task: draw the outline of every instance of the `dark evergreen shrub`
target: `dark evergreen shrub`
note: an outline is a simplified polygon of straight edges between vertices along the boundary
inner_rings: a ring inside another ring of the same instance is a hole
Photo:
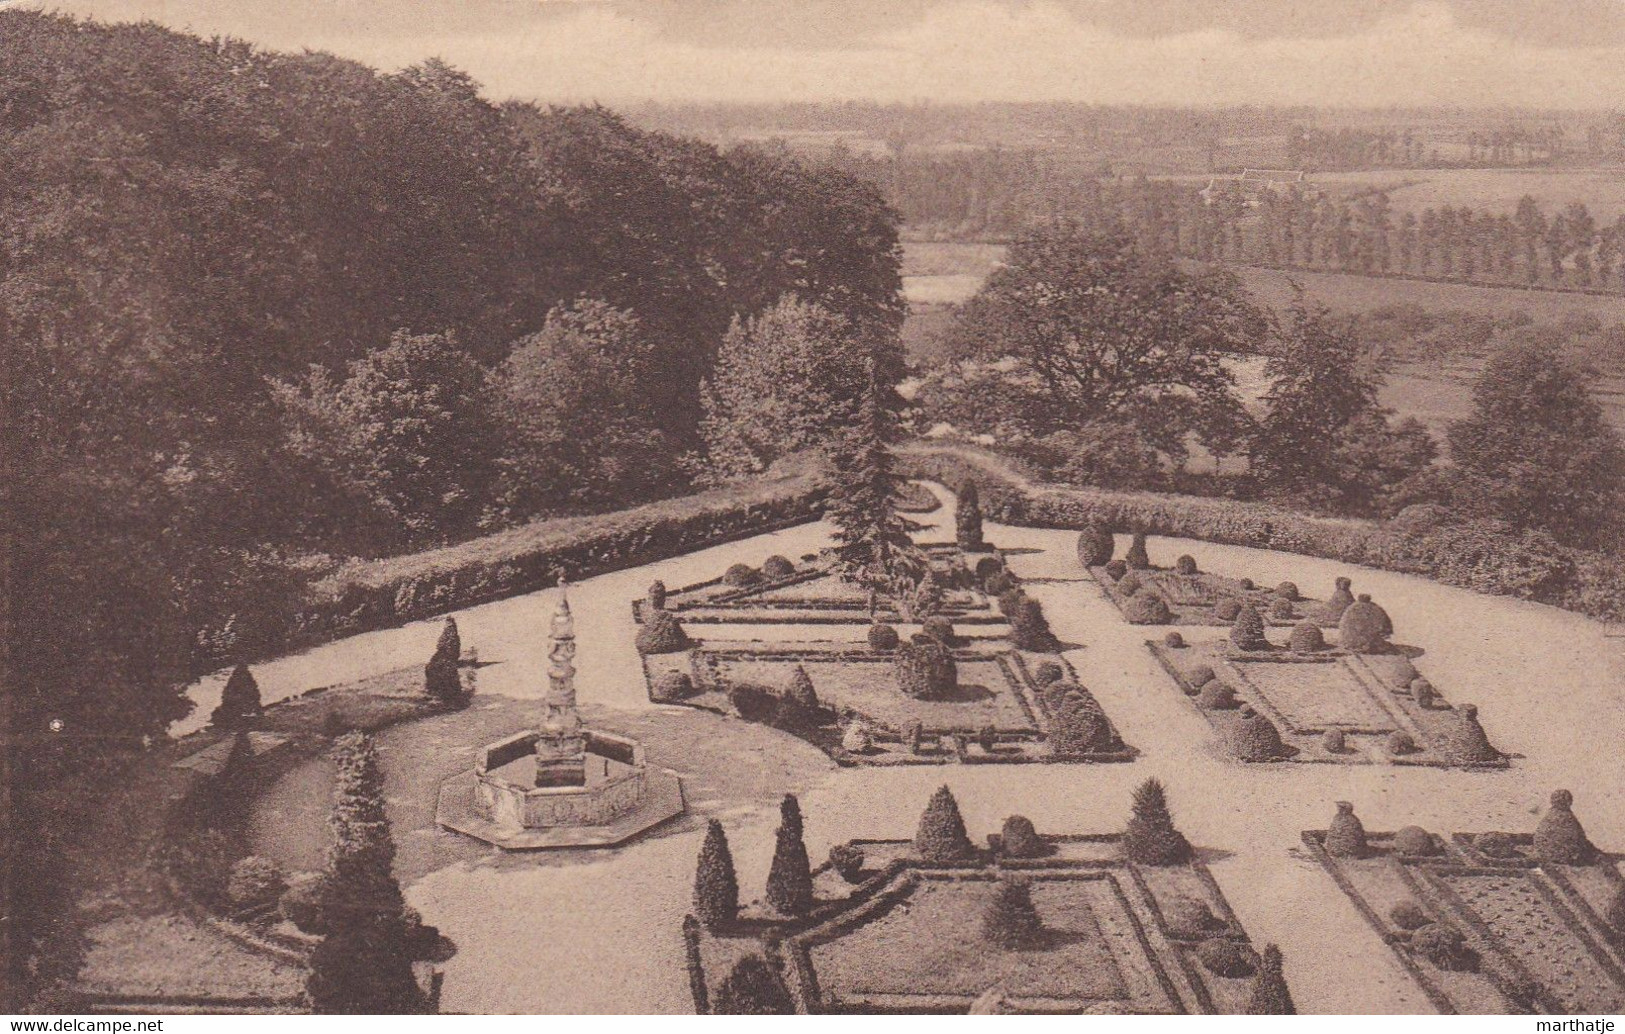
[[[1262,762],[1276,760],[1288,755],[1278,729],[1269,718],[1249,707],[1243,707],[1238,720],[1230,727],[1231,752],[1240,760],[1250,762]]]
[[[1296,602],[1302,598],[1299,590],[1295,583],[1290,581],[1283,581],[1276,588],[1274,592],[1275,598],[1289,602]]]
[[[1198,694],[1197,701],[1199,706],[1208,710],[1233,710],[1239,707],[1239,700],[1233,687],[1227,683],[1215,678],[1203,685]]]
[[[1048,712],[1053,716],[1057,716],[1062,709],[1064,700],[1069,697],[1082,695],[1082,688],[1076,681],[1069,678],[1062,678],[1041,687],[1040,696]]]
[[[1018,649],[1034,652],[1056,652],[1061,644],[1052,632],[1040,602],[1031,598],[1024,598],[1010,621],[1009,639]]]
[[[926,618],[922,624],[922,632],[940,642],[945,646],[952,647],[956,644],[957,638],[951,620],[944,616],[935,615]]]
[[[1371,601],[1369,596],[1363,594],[1345,610],[1338,624],[1339,644],[1343,649],[1358,653],[1382,653],[1387,651],[1389,638],[1393,630],[1391,621],[1385,610]]]
[[[1129,571],[1125,560],[1115,559],[1108,562],[1105,566],[1105,572],[1113,581],[1120,580]]]
[[[287,889],[287,884],[281,867],[273,860],[260,856],[249,856],[241,859],[232,866],[226,888],[226,898],[236,908],[252,908],[276,904]]]
[[[1336,813],[1328,827],[1323,846],[1328,853],[1336,857],[1363,858],[1370,852],[1363,824],[1355,814],[1352,803],[1343,801],[1336,804]]]
[[[895,627],[888,624],[876,623],[870,626],[867,633],[867,641],[872,649],[880,652],[884,652],[896,649],[900,641],[900,637]]]
[[[793,1015],[796,1011],[791,997],[782,980],[763,957],[752,952],[739,959],[712,997],[711,1012],[721,1015]]]
[[[1130,599],[1123,609],[1125,620],[1132,624],[1151,625],[1166,624],[1174,620],[1174,615],[1168,605],[1159,595],[1149,592],[1144,592]]]
[[[327,869],[326,921],[332,936],[350,927],[362,928],[373,919],[398,923],[405,903],[392,870],[395,848],[384,803],[384,782],[377,751],[369,735],[350,732],[335,743],[333,754],[336,770],[329,827],[332,836]]]
[[[931,700],[942,699],[951,695],[957,686],[957,668],[949,648],[936,638],[918,634],[910,642],[901,644],[896,650],[893,663],[898,686],[907,695],[916,699]]]
[[[1177,574],[1184,576],[1196,576],[1199,572],[1198,567],[1194,558],[1188,554],[1184,554],[1177,558],[1175,565],[1175,570]]]
[[[1233,622],[1242,609],[1243,601],[1236,597],[1226,597],[1216,601],[1213,607],[1214,616],[1220,621]]]
[[[646,600],[649,609],[657,611],[664,609],[667,598],[667,588],[663,581],[657,579],[651,583],[647,591]]]
[[[458,662],[462,657],[461,641],[458,627],[453,617],[447,617],[437,643],[434,656],[439,657],[447,657],[454,663]]]
[[[1117,588],[1119,595],[1126,597],[1132,597],[1142,589],[1143,585],[1142,579],[1136,572],[1131,570],[1118,581]]]
[[[1083,756],[1109,748],[1112,740],[1111,728],[1099,706],[1094,700],[1080,691],[1064,697],[1052,716],[1051,731],[1051,747],[1058,754],[1064,756]]]
[[[646,655],[679,652],[691,648],[693,643],[673,613],[663,610],[652,613],[639,630],[635,639],[635,645],[640,654]]]
[[[1284,621],[1293,619],[1296,615],[1296,611],[1292,603],[1284,599],[1278,598],[1271,601],[1269,609],[1269,615],[1273,620]]]
[[[1407,856],[1431,856],[1440,853],[1433,836],[1420,826],[1407,825],[1396,832],[1393,839],[1393,849],[1396,853]]]
[[[1171,933],[1176,937],[1189,940],[1202,939],[1225,927],[1225,923],[1216,916],[1207,902],[1187,896],[1177,896],[1163,907],[1163,914]]]
[[[1278,946],[1272,943],[1265,945],[1244,1011],[1244,1015],[1296,1015],[1296,1009],[1285,979],[1282,955]]]
[[[741,562],[733,564],[725,571],[722,580],[725,585],[736,588],[743,588],[755,586],[762,581],[761,572],[747,564]]]
[[[1322,736],[1322,746],[1328,753],[1341,754],[1348,752],[1345,729],[1334,726],[1325,730]]]
[[[928,862],[947,862],[975,858],[976,851],[968,836],[956,801],[950,789],[944,784],[931,797],[920,819],[914,839],[914,850],[919,857]]]
[[[418,1014],[428,1011],[428,1004],[414,976],[411,946],[402,916],[359,915],[342,925],[335,925],[310,954],[305,996],[315,1014],[366,1015],[395,1015]]]
[[[684,700],[693,695],[695,690],[692,678],[688,672],[667,671],[657,676],[653,682],[651,697],[654,702],[669,703]]]
[[[764,561],[761,568],[761,572],[767,579],[775,581],[789,577],[795,573],[796,569],[794,564],[789,559],[779,555],[772,555]]]
[[[1091,524],[1080,532],[1076,547],[1078,559],[1083,567],[1089,568],[1110,564],[1115,547],[1114,539],[1110,530],[1103,525]]]
[[[233,728],[249,723],[263,713],[260,689],[247,665],[239,664],[233,669],[223,689],[221,702],[211,715],[211,724],[225,728]]]
[[[849,843],[836,844],[830,849],[828,860],[830,867],[845,881],[852,884],[861,882],[865,859],[862,850]]]
[[[974,482],[966,481],[961,487],[957,497],[956,510],[956,540],[960,549],[969,552],[979,551],[985,548],[983,536],[983,516],[980,504],[978,491]]]
[[[1185,672],[1185,680],[1188,685],[1199,689],[1215,679],[1216,674],[1212,666],[1206,663],[1198,663]]]
[[[1397,663],[1390,666],[1385,678],[1394,689],[1406,689],[1414,679],[1419,677],[1419,673],[1409,661],[1403,658],[1399,658]]]
[[[1186,642],[1182,634],[1177,631],[1169,631],[1164,638],[1164,645],[1169,648],[1174,649],[1185,648]]]
[[[1416,753],[1419,749],[1414,737],[1407,730],[1394,730],[1388,737],[1385,744],[1387,752],[1394,756],[1403,756]]]
[[[1396,927],[1402,930],[1413,931],[1434,921],[1424,908],[1414,901],[1406,900],[1397,903],[1390,909],[1389,918]]]
[[[983,915],[982,929],[984,937],[991,943],[1007,950],[1020,950],[1038,947],[1044,941],[1042,925],[1031,898],[1030,886],[1025,879],[1008,877],[999,880],[996,890]]]
[[[1031,820],[1019,815],[1012,815],[1005,820],[1002,826],[1000,840],[1002,852],[1007,857],[1024,859],[1039,857],[1047,853],[1047,846],[1038,835]]]
[[[695,915],[708,930],[717,931],[733,923],[737,917],[739,906],[737,875],[725,832],[719,820],[711,819],[708,823],[707,830],[697,862],[693,899]]]
[[[1289,638],[1289,650],[1302,653],[1322,651],[1327,645],[1321,628],[1316,624],[1307,621],[1298,623],[1293,629]]]
[[[770,867],[766,888],[767,899],[774,909],[784,916],[804,915],[814,904],[813,888],[810,863],[803,839],[802,822],[798,803],[794,795],[786,795],[781,805],[781,823],[777,831],[775,852]]]
[[[426,665],[424,671],[424,687],[426,695],[442,706],[450,707],[460,705],[464,700],[463,687],[456,661],[445,655],[437,653]]]
[[[1572,865],[1588,865],[1596,859],[1597,852],[1572,810],[1573,796],[1568,790],[1557,790],[1551,794],[1550,807],[1537,824],[1533,843],[1535,856],[1545,863]]]
[[[1167,806],[1165,790],[1160,781],[1153,777],[1144,781],[1134,790],[1130,817],[1122,838],[1123,850],[1130,861],[1145,865],[1164,866],[1182,864],[1190,860],[1192,853],[1188,841],[1175,828]]]
[[[1209,937],[1198,944],[1196,953],[1204,968],[1215,975],[1232,978],[1241,978],[1253,975],[1256,970],[1252,952],[1244,946],[1224,937]]]
[[[1477,957],[1468,945],[1464,936],[1451,925],[1433,921],[1413,931],[1409,943],[1413,953],[1443,970],[1452,971],[1474,971],[1477,967]]]
[[[1147,535],[1143,532],[1133,532],[1131,545],[1125,556],[1125,562],[1128,568],[1141,570],[1150,568],[1147,546]]]
[[[1038,663],[1033,671],[1032,680],[1036,686],[1043,687],[1065,678],[1065,671],[1060,663],[1050,660],[1045,660]]]
[[[1250,604],[1243,604],[1234,620],[1230,633],[1230,640],[1236,648],[1245,651],[1267,650],[1270,646],[1265,636],[1265,626],[1262,618]]]
[[[973,577],[976,583],[985,587],[987,580],[1007,570],[1002,555],[988,555],[977,558],[973,568]]]

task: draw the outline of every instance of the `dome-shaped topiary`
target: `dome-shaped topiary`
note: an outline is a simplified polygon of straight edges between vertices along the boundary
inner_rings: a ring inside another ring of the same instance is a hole
[[[1108,576],[1115,581],[1124,577],[1128,570],[1126,562],[1121,559],[1115,559],[1108,562],[1105,566],[1105,571]]]
[[[1215,679],[1216,674],[1212,666],[1206,663],[1199,663],[1189,669],[1185,673],[1185,681],[1187,685],[1199,689]]]
[[[1188,554],[1184,554],[1177,558],[1175,564],[1175,572],[1182,576],[1194,576],[1199,573],[1198,566],[1194,558]]]
[[[1235,710],[1239,705],[1239,700],[1233,687],[1224,681],[1214,678],[1203,685],[1198,693],[1197,700],[1199,706],[1208,710]]]
[[[688,649],[694,645],[672,612],[661,610],[652,614],[639,630],[635,639],[635,645],[639,653],[646,655],[672,653]]]
[[[793,1015],[796,1011],[794,1002],[782,979],[762,956],[750,952],[739,959],[718,988],[711,1003],[711,1012],[718,1015]]]
[[[1384,747],[1391,756],[1404,756],[1416,753],[1420,750],[1414,738],[1407,730],[1396,730],[1389,734]]]
[[[987,941],[1007,950],[1023,950],[1040,946],[1044,939],[1041,921],[1032,901],[1030,886],[1026,880],[1018,877],[1006,877],[1000,879],[983,915],[982,932]]]
[[[655,702],[665,703],[681,701],[693,695],[695,690],[692,678],[687,672],[668,671],[660,674],[654,679],[651,689],[651,699]]]
[[[1343,754],[1348,752],[1345,729],[1334,726],[1325,730],[1322,736],[1322,746],[1328,753],[1337,754]]]
[[[1393,839],[1393,849],[1396,853],[1407,856],[1420,857],[1432,856],[1442,853],[1434,837],[1420,826],[1407,825],[1395,833]]]
[[[1397,658],[1397,662],[1388,667],[1386,678],[1390,685],[1397,689],[1406,689],[1419,674],[1412,664],[1406,658]]]
[[[1335,581],[1335,588],[1333,593],[1315,609],[1314,617],[1320,624],[1331,627],[1335,627],[1348,607],[1357,601],[1351,591],[1351,580],[1346,577],[1338,577]]]
[[[976,857],[976,851],[968,836],[955,798],[948,786],[942,785],[931,797],[920,819],[913,843],[916,854],[927,862],[943,862],[964,860]]]
[[[1181,633],[1177,631],[1169,631],[1164,638],[1164,645],[1171,649],[1182,649],[1187,645],[1186,641]]]
[[[764,561],[761,568],[762,575],[771,580],[781,580],[794,574],[796,570],[795,565],[787,558],[780,555],[772,555]]]
[[[1256,965],[1251,951],[1243,945],[1224,937],[1208,937],[1197,946],[1196,953],[1204,968],[1215,975],[1232,978],[1250,977],[1256,970]]]
[[[1297,616],[1296,610],[1290,601],[1280,598],[1276,598],[1271,601],[1268,612],[1271,619],[1278,621],[1286,621],[1291,620]]]
[[[1212,609],[1215,619],[1226,622],[1233,622],[1242,609],[1243,601],[1238,597],[1224,597],[1215,602]]]
[[[1018,815],[1012,815],[1005,820],[1001,828],[1000,842],[1002,853],[1007,857],[1024,859],[1039,857],[1047,853],[1047,846],[1037,833],[1031,819]]]
[[[1131,570],[1122,577],[1117,583],[1117,590],[1120,595],[1127,597],[1133,597],[1144,586],[1141,578],[1135,571]]]
[[[1369,596],[1363,595],[1345,610],[1338,624],[1339,644],[1343,649],[1358,653],[1383,653],[1389,649],[1388,641],[1394,628],[1386,611],[1371,601]]]
[[[761,572],[747,564],[740,562],[729,566],[725,572],[722,579],[724,584],[731,587],[740,588],[750,587],[759,584],[762,580]]]
[[[1323,843],[1325,850],[1334,857],[1362,858],[1368,856],[1369,848],[1364,826],[1354,812],[1353,803],[1341,801],[1336,804],[1336,813],[1330,823]]]
[[[1503,756],[1490,743],[1478,719],[1476,704],[1464,703],[1457,707],[1445,734],[1445,749],[1451,760],[1460,764],[1484,764],[1498,762]]]
[[[936,700],[950,696],[957,686],[957,668],[950,649],[939,640],[928,635],[917,635],[910,642],[900,644],[894,655],[894,667],[898,686],[907,695],[915,699]]]
[[[1302,598],[1297,585],[1290,581],[1282,581],[1274,591],[1275,598],[1289,602],[1296,602]]]
[[[1225,928],[1225,923],[1216,916],[1207,902],[1194,898],[1181,895],[1174,898],[1163,907],[1163,914],[1170,932],[1175,937],[1191,940],[1201,939]]]
[[[1264,620],[1250,604],[1243,604],[1236,616],[1230,631],[1230,640],[1237,649],[1245,651],[1267,650],[1270,646],[1265,636]]]
[[[1409,942],[1412,953],[1424,959],[1440,969],[1451,971],[1470,971],[1476,968],[1477,957],[1469,947],[1464,936],[1451,925],[1433,921],[1413,931]]]
[[[1550,807],[1540,820],[1535,831],[1533,844],[1535,856],[1545,863],[1572,865],[1587,865],[1595,860],[1598,853],[1572,810],[1573,794],[1566,790],[1557,790],[1551,794]]]
[[[1311,622],[1301,622],[1293,628],[1289,638],[1289,649],[1294,652],[1305,653],[1325,650],[1327,646],[1321,627]]]
[[[1057,755],[1074,757],[1083,756],[1111,748],[1113,739],[1112,730],[1098,704],[1081,691],[1064,696],[1052,714],[1050,746]]]
[[[995,554],[982,556],[977,559],[972,570],[975,581],[979,584],[985,584],[988,579],[1007,570],[1002,555]]]
[[[1189,842],[1174,826],[1167,804],[1165,790],[1161,781],[1153,777],[1140,784],[1133,793],[1131,814],[1122,838],[1123,851],[1129,860],[1143,865],[1164,866],[1183,864],[1191,859],[1192,851]]]
[[[1091,524],[1080,532],[1076,546],[1078,559],[1084,568],[1090,568],[1105,565],[1111,562],[1115,546],[1114,538],[1110,530],[1103,525]]]
[[[1250,762],[1274,761],[1286,756],[1287,752],[1279,731],[1267,717],[1249,707],[1242,707],[1238,720],[1230,728],[1230,751],[1240,760]]]
[[[867,640],[872,650],[883,652],[896,649],[900,642],[900,637],[895,627],[882,623],[875,623],[870,626],[867,633]]]
[[[1132,624],[1147,625],[1166,624],[1174,620],[1174,615],[1168,605],[1159,595],[1149,592],[1144,592],[1130,599],[1124,607],[1125,620]]]
[[[1033,671],[1032,680],[1037,687],[1045,687],[1064,678],[1065,672],[1061,664],[1051,660],[1046,660],[1038,663]]]
[[[1389,918],[1397,928],[1407,931],[1414,931],[1435,921],[1425,909],[1414,901],[1406,900],[1397,903],[1390,909]]]
[[[1149,569],[1151,565],[1149,559],[1147,547],[1147,537],[1145,532],[1138,531],[1133,533],[1131,545],[1124,558],[1128,568],[1139,570]]]
[[[1244,591],[1249,592],[1254,591],[1257,587],[1255,583],[1251,578],[1245,577],[1238,580],[1239,587]]]

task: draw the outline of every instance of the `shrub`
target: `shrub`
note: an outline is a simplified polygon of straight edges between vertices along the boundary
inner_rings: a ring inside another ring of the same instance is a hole
[[[985,548],[983,533],[983,517],[976,485],[974,481],[965,481],[961,487],[957,497],[956,510],[956,540],[960,549],[969,552],[979,551]]]
[[[1065,678],[1065,672],[1061,664],[1052,660],[1045,660],[1038,663],[1033,671],[1032,680],[1036,686],[1041,688]]]
[[[1080,690],[1064,696],[1052,713],[1052,732],[1051,747],[1058,754],[1065,756],[1082,756],[1110,747],[1112,739],[1112,730],[1098,704]]]
[[[1271,602],[1269,609],[1269,617],[1274,620],[1284,621],[1293,619],[1296,615],[1296,611],[1292,603],[1284,599],[1276,598]]]
[[[783,697],[806,711],[816,711],[820,705],[812,680],[802,665],[797,664],[786,686]]]
[[[1294,582],[1288,581],[1283,581],[1274,589],[1274,594],[1277,599],[1289,602],[1296,602],[1302,598],[1298,588]]]
[[[1158,595],[1147,592],[1136,596],[1129,600],[1124,608],[1125,619],[1132,624],[1153,625],[1166,624],[1174,620],[1174,615],[1165,601]]]
[[[1287,752],[1278,729],[1266,716],[1249,708],[1243,708],[1237,722],[1231,727],[1230,736],[1232,753],[1240,760],[1250,762],[1262,762],[1276,760],[1286,756]]]
[[[882,623],[875,623],[870,626],[867,633],[867,641],[872,649],[879,652],[891,651],[897,648],[901,639],[895,627]]]
[[[447,617],[444,624],[435,649],[434,656],[439,657],[447,657],[454,663],[460,660],[462,655],[461,641],[458,627],[453,617]]]
[[[1007,570],[1002,555],[986,555],[978,558],[972,570],[974,579],[977,584],[985,586],[987,580]]]
[[[276,904],[287,889],[287,884],[281,867],[273,860],[260,856],[249,856],[239,860],[231,869],[226,888],[226,898],[234,907],[247,908]]]
[[[1429,680],[1420,676],[1412,680],[1409,688],[1418,707],[1425,709],[1432,709],[1438,701],[1438,695],[1436,690]]]
[[[663,703],[677,702],[686,699],[694,694],[695,687],[691,676],[685,672],[667,671],[657,676],[653,682],[651,698],[654,702]]]
[[[1233,622],[1230,632],[1230,639],[1236,648],[1245,651],[1268,650],[1269,644],[1265,636],[1265,626],[1262,618],[1250,604],[1243,604]]]
[[[759,584],[762,580],[761,572],[742,562],[733,564],[725,571],[722,580],[725,585],[736,588],[747,588]]]
[[[862,850],[849,843],[834,845],[830,850],[827,863],[842,879],[849,883],[854,884],[861,882],[865,858]]]
[[[1363,858],[1370,852],[1363,824],[1355,814],[1352,803],[1340,800],[1336,805],[1336,813],[1328,827],[1323,846],[1328,853],[1336,857]]]
[[[1174,649],[1185,648],[1186,642],[1182,634],[1177,631],[1169,631],[1164,638],[1164,645],[1169,648]]]
[[[761,572],[767,579],[776,581],[792,576],[796,571],[795,565],[789,559],[779,555],[772,555],[764,561],[761,568]]]
[[[251,721],[262,714],[261,692],[247,665],[239,664],[233,669],[223,689],[221,702],[211,715],[211,724],[226,728],[236,727]]]
[[[406,926],[398,913],[392,916],[364,915],[342,926],[334,926],[309,955],[305,994],[313,1013],[348,1015],[360,1014],[393,1015],[427,1012],[427,1003],[412,971],[412,946]]]
[[[1130,817],[1122,838],[1123,849],[1129,860],[1144,865],[1163,866],[1183,864],[1191,858],[1191,848],[1187,840],[1175,828],[1167,806],[1165,788],[1154,776],[1144,781],[1134,790]]]
[[[1008,950],[1020,950],[1039,946],[1043,940],[1042,924],[1031,899],[1030,885],[1025,879],[1007,877],[999,880],[997,888],[984,913],[982,927],[983,936],[992,943]]]
[[[1184,554],[1177,558],[1175,565],[1175,570],[1177,574],[1184,576],[1194,576],[1199,573],[1197,564],[1194,558],[1188,554]]]
[[[1212,666],[1206,663],[1200,663],[1185,671],[1185,681],[1189,686],[1199,689],[1215,679],[1216,674]]]
[[[1199,707],[1208,710],[1232,710],[1239,707],[1239,700],[1233,686],[1216,678],[1203,685],[1198,693],[1197,700]]]
[[[1009,640],[1019,649],[1034,652],[1055,652],[1061,645],[1051,630],[1039,600],[1025,597],[1010,621]]]
[[[1414,825],[1407,825],[1395,833],[1393,840],[1393,850],[1399,854],[1407,856],[1430,856],[1438,854],[1439,850],[1431,834],[1421,827]]]
[[[806,913],[814,904],[811,868],[804,842],[799,803],[793,795],[786,795],[781,804],[781,823],[776,834],[776,845],[766,885],[766,896],[772,907],[782,915],[797,916]]]
[[[1019,587],[1019,582],[1012,573],[1002,568],[987,577],[982,581],[983,591],[996,599]]]
[[[1027,597],[1024,591],[1018,586],[1014,586],[997,596],[996,600],[999,611],[1008,620],[1013,620],[1016,614]]]
[[[949,618],[937,615],[926,618],[922,624],[922,632],[948,647],[955,646],[957,639],[954,628]]]
[[[1445,923],[1431,922],[1413,931],[1410,940],[1410,946],[1413,953],[1441,969],[1451,971],[1471,971],[1476,969],[1477,957],[1468,946],[1465,937],[1453,927]]]
[[[1534,834],[1534,853],[1541,861],[1554,864],[1585,865],[1594,861],[1598,853],[1572,810],[1573,794],[1566,790],[1557,790],[1551,794],[1550,807],[1540,820]]]
[[[649,609],[657,611],[664,609],[667,598],[667,588],[663,581],[657,579],[651,583],[647,591],[646,600]]]
[[[1101,525],[1091,524],[1080,532],[1076,547],[1078,559],[1083,567],[1090,568],[1105,565],[1111,562],[1115,546],[1113,535],[1109,529]]]
[[[1058,716],[1063,709],[1063,702],[1069,697],[1080,697],[1084,694],[1081,685],[1072,679],[1064,678],[1050,683],[1041,688],[1040,695],[1045,706],[1052,716]]]
[[[635,639],[635,646],[640,654],[648,655],[678,652],[691,648],[693,643],[675,616],[670,612],[662,610],[651,614],[639,630]]]
[[[1257,588],[1255,583],[1250,577],[1244,577],[1238,580],[1239,587],[1244,591],[1251,592]]]
[[[1207,902],[1187,896],[1177,896],[1163,907],[1163,914],[1171,933],[1176,937],[1192,940],[1200,939],[1209,935],[1214,931],[1224,929],[1225,924],[1216,916]]]
[[[1335,581],[1334,592],[1317,608],[1314,616],[1319,623],[1335,627],[1348,607],[1356,601],[1351,591],[1352,581],[1346,577],[1337,577]]]
[[[902,644],[897,648],[893,663],[899,688],[907,695],[916,699],[933,700],[950,696],[957,686],[957,668],[949,648],[936,638],[918,634],[910,642]]]
[[[1419,748],[1413,736],[1407,730],[1394,730],[1388,737],[1385,744],[1387,752],[1394,756],[1404,756],[1418,752]]]
[[[737,875],[725,832],[719,820],[711,819],[708,823],[707,830],[697,862],[693,899],[695,915],[710,930],[715,931],[724,928],[736,920],[739,906]]]
[[[1457,709],[1453,720],[1448,727],[1445,746],[1452,760],[1462,764],[1478,764],[1495,762],[1503,756],[1490,743],[1478,719],[1476,706],[1470,703],[1463,703]]]
[[[873,749],[873,736],[867,724],[861,720],[855,719],[848,724],[843,732],[841,744],[843,751],[852,754],[865,754]]]
[[[1390,910],[1389,918],[1397,928],[1407,931],[1413,931],[1431,923],[1433,919],[1424,908],[1414,901],[1406,900],[1395,904]]]
[[[1233,978],[1240,978],[1252,975],[1256,968],[1251,952],[1244,946],[1224,937],[1209,937],[1198,945],[1196,953],[1204,968],[1215,975]]]
[[[1131,570],[1122,577],[1117,583],[1117,591],[1121,596],[1132,597],[1142,589],[1143,583],[1139,575]]]
[[[1325,650],[1327,645],[1320,626],[1311,622],[1304,621],[1297,624],[1293,629],[1289,638],[1289,649],[1295,652],[1315,652]]]
[[[977,742],[985,752],[992,753],[998,744],[998,732],[995,726],[991,724],[986,724],[978,731]]]
[[[1328,753],[1341,754],[1348,752],[1345,730],[1336,726],[1326,729],[1322,736],[1322,746]]]
[[[1397,663],[1390,668],[1387,676],[1389,683],[1396,689],[1406,688],[1419,674],[1412,664],[1407,659],[1399,658]]]
[[[947,862],[975,858],[976,851],[968,836],[956,801],[950,789],[944,784],[931,797],[920,819],[913,843],[916,855],[928,862]]]
[[[1151,565],[1149,560],[1147,546],[1147,537],[1145,532],[1138,531],[1133,533],[1131,545],[1124,558],[1127,567],[1131,569],[1149,569]]]
[[[1295,1004],[1292,999],[1284,975],[1282,955],[1278,946],[1272,943],[1265,946],[1243,1013],[1247,1015],[1296,1015]]]
[[[712,998],[711,1012],[721,1015],[793,1015],[795,1011],[794,1002],[780,977],[759,954],[749,953],[737,961]]]
[[[1221,621],[1233,622],[1241,611],[1244,602],[1236,597],[1226,597],[1216,601],[1213,607],[1214,617]]]
[[[1339,644],[1343,649],[1358,653],[1383,653],[1388,649],[1388,639],[1393,631],[1391,621],[1385,610],[1371,601],[1369,595],[1363,594],[1345,610],[1338,624]]]
[[[1474,846],[1481,854],[1491,858],[1512,858],[1520,854],[1516,840],[1512,835],[1504,832],[1489,832],[1475,836],[1473,842]]]
[[[1007,857],[1023,859],[1040,857],[1047,852],[1047,846],[1038,835],[1032,822],[1024,816],[1014,815],[1007,817],[1002,826],[1000,841],[1002,852]]]
[[[463,688],[456,662],[446,655],[437,653],[426,665],[424,671],[424,689],[426,694],[437,703],[445,707],[456,706],[464,702]]]
[[[296,875],[287,881],[287,885],[278,902],[280,914],[302,932],[317,935],[325,933],[324,911],[327,881],[326,874],[318,872],[309,872]]]
[[[1105,566],[1105,571],[1108,576],[1115,581],[1124,577],[1128,570],[1126,562],[1120,559],[1116,559],[1108,562]]]

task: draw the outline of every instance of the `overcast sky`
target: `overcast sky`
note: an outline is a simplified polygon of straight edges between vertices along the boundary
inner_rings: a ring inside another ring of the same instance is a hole
[[[905,0],[142,0],[45,0],[37,5],[107,19],[147,18],[207,35],[227,33],[277,48],[327,50],[391,69],[436,55],[472,73],[493,96],[552,101],[874,99],[886,101],[1051,100],[1195,104],[1263,103],[1352,105],[1429,104],[1625,107],[1625,0]]]

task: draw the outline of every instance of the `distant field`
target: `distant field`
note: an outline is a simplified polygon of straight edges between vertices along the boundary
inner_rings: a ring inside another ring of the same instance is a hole
[[[1277,308],[1291,302],[1293,282],[1301,285],[1309,297],[1335,310],[1350,312],[1366,311],[1388,305],[1415,304],[1430,310],[1456,310],[1490,313],[1526,312],[1536,320],[1555,320],[1578,313],[1592,313],[1606,323],[1625,321],[1625,297],[1522,290],[1516,288],[1433,283],[1390,278],[1374,278],[1347,274],[1241,268],[1235,270],[1258,300]]]
[[[1368,186],[1387,186],[1395,210],[1420,213],[1425,208],[1466,206],[1494,214],[1513,213],[1523,195],[1532,196],[1548,215],[1576,201],[1583,202],[1598,222],[1612,222],[1625,212],[1625,169],[1464,169],[1460,170],[1406,170],[1311,174],[1310,180],[1323,189],[1340,192]]]
[[[950,306],[974,295],[990,272],[1004,259],[1005,245],[974,242],[910,242],[903,244],[904,295],[909,304],[909,315],[903,330],[903,342],[909,358],[916,361],[927,360],[939,351],[935,336],[946,326],[950,316]]]

